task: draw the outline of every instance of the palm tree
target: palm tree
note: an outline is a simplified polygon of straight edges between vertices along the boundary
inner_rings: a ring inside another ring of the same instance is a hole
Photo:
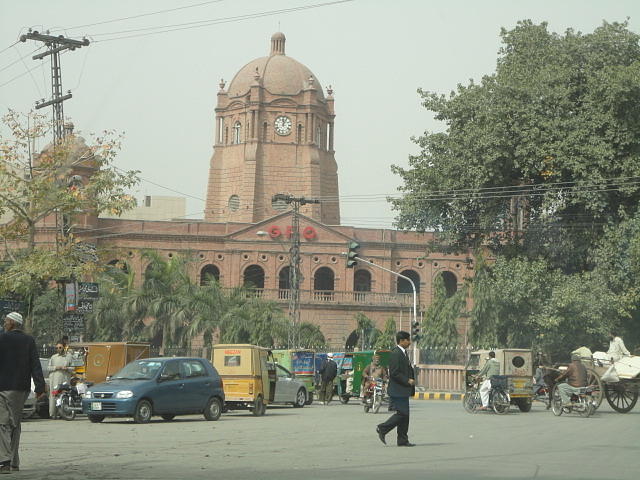
[[[176,256],[166,260],[155,251],[144,251],[143,258],[149,261],[142,286],[131,294],[126,302],[134,325],[144,321],[151,336],[162,335],[162,353],[171,344],[183,344],[186,337],[185,333],[191,318],[188,314],[189,297],[193,295],[197,288],[190,279],[187,266],[189,261],[186,255]]]

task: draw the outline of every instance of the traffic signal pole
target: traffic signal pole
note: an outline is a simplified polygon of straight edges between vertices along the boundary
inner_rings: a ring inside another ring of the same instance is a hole
[[[377,264],[370,262],[359,257],[357,257],[356,260],[364,263],[392,274],[397,277],[407,280],[411,284],[413,292],[413,320],[412,325],[417,324],[417,292],[416,287],[414,281],[410,278],[394,271],[386,268]],[[417,342],[413,341],[413,363],[415,364],[419,363],[418,354]],[[402,323],[400,323],[400,330],[402,330]]]

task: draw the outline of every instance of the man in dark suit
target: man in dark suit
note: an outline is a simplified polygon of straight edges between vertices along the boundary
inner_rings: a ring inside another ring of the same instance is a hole
[[[396,335],[397,346],[392,351],[389,362],[389,384],[387,392],[396,411],[389,419],[377,426],[376,431],[380,440],[386,444],[385,435],[394,428],[397,428],[397,445],[409,447],[414,446],[408,439],[409,417],[409,397],[414,395],[415,391],[415,379],[414,370],[409,360],[407,349],[411,343],[410,334],[405,331],[399,331]]]

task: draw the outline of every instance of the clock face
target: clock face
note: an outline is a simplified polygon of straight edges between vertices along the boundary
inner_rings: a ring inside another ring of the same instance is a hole
[[[283,136],[288,135],[291,131],[292,123],[291,119],[286,116],[278,116],[275,120],[274,124],[275,130],[277,134]]]

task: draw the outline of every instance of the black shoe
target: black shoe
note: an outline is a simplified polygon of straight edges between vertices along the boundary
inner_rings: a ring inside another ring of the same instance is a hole
[[[412,447],[416,445],[410,442],[405,442],[407,443],[398,444],[399,447]]]
[[[376,427],[376,431],[381,442],[386,445],[385,435],[386,434],[382,432],[379,427]]]

